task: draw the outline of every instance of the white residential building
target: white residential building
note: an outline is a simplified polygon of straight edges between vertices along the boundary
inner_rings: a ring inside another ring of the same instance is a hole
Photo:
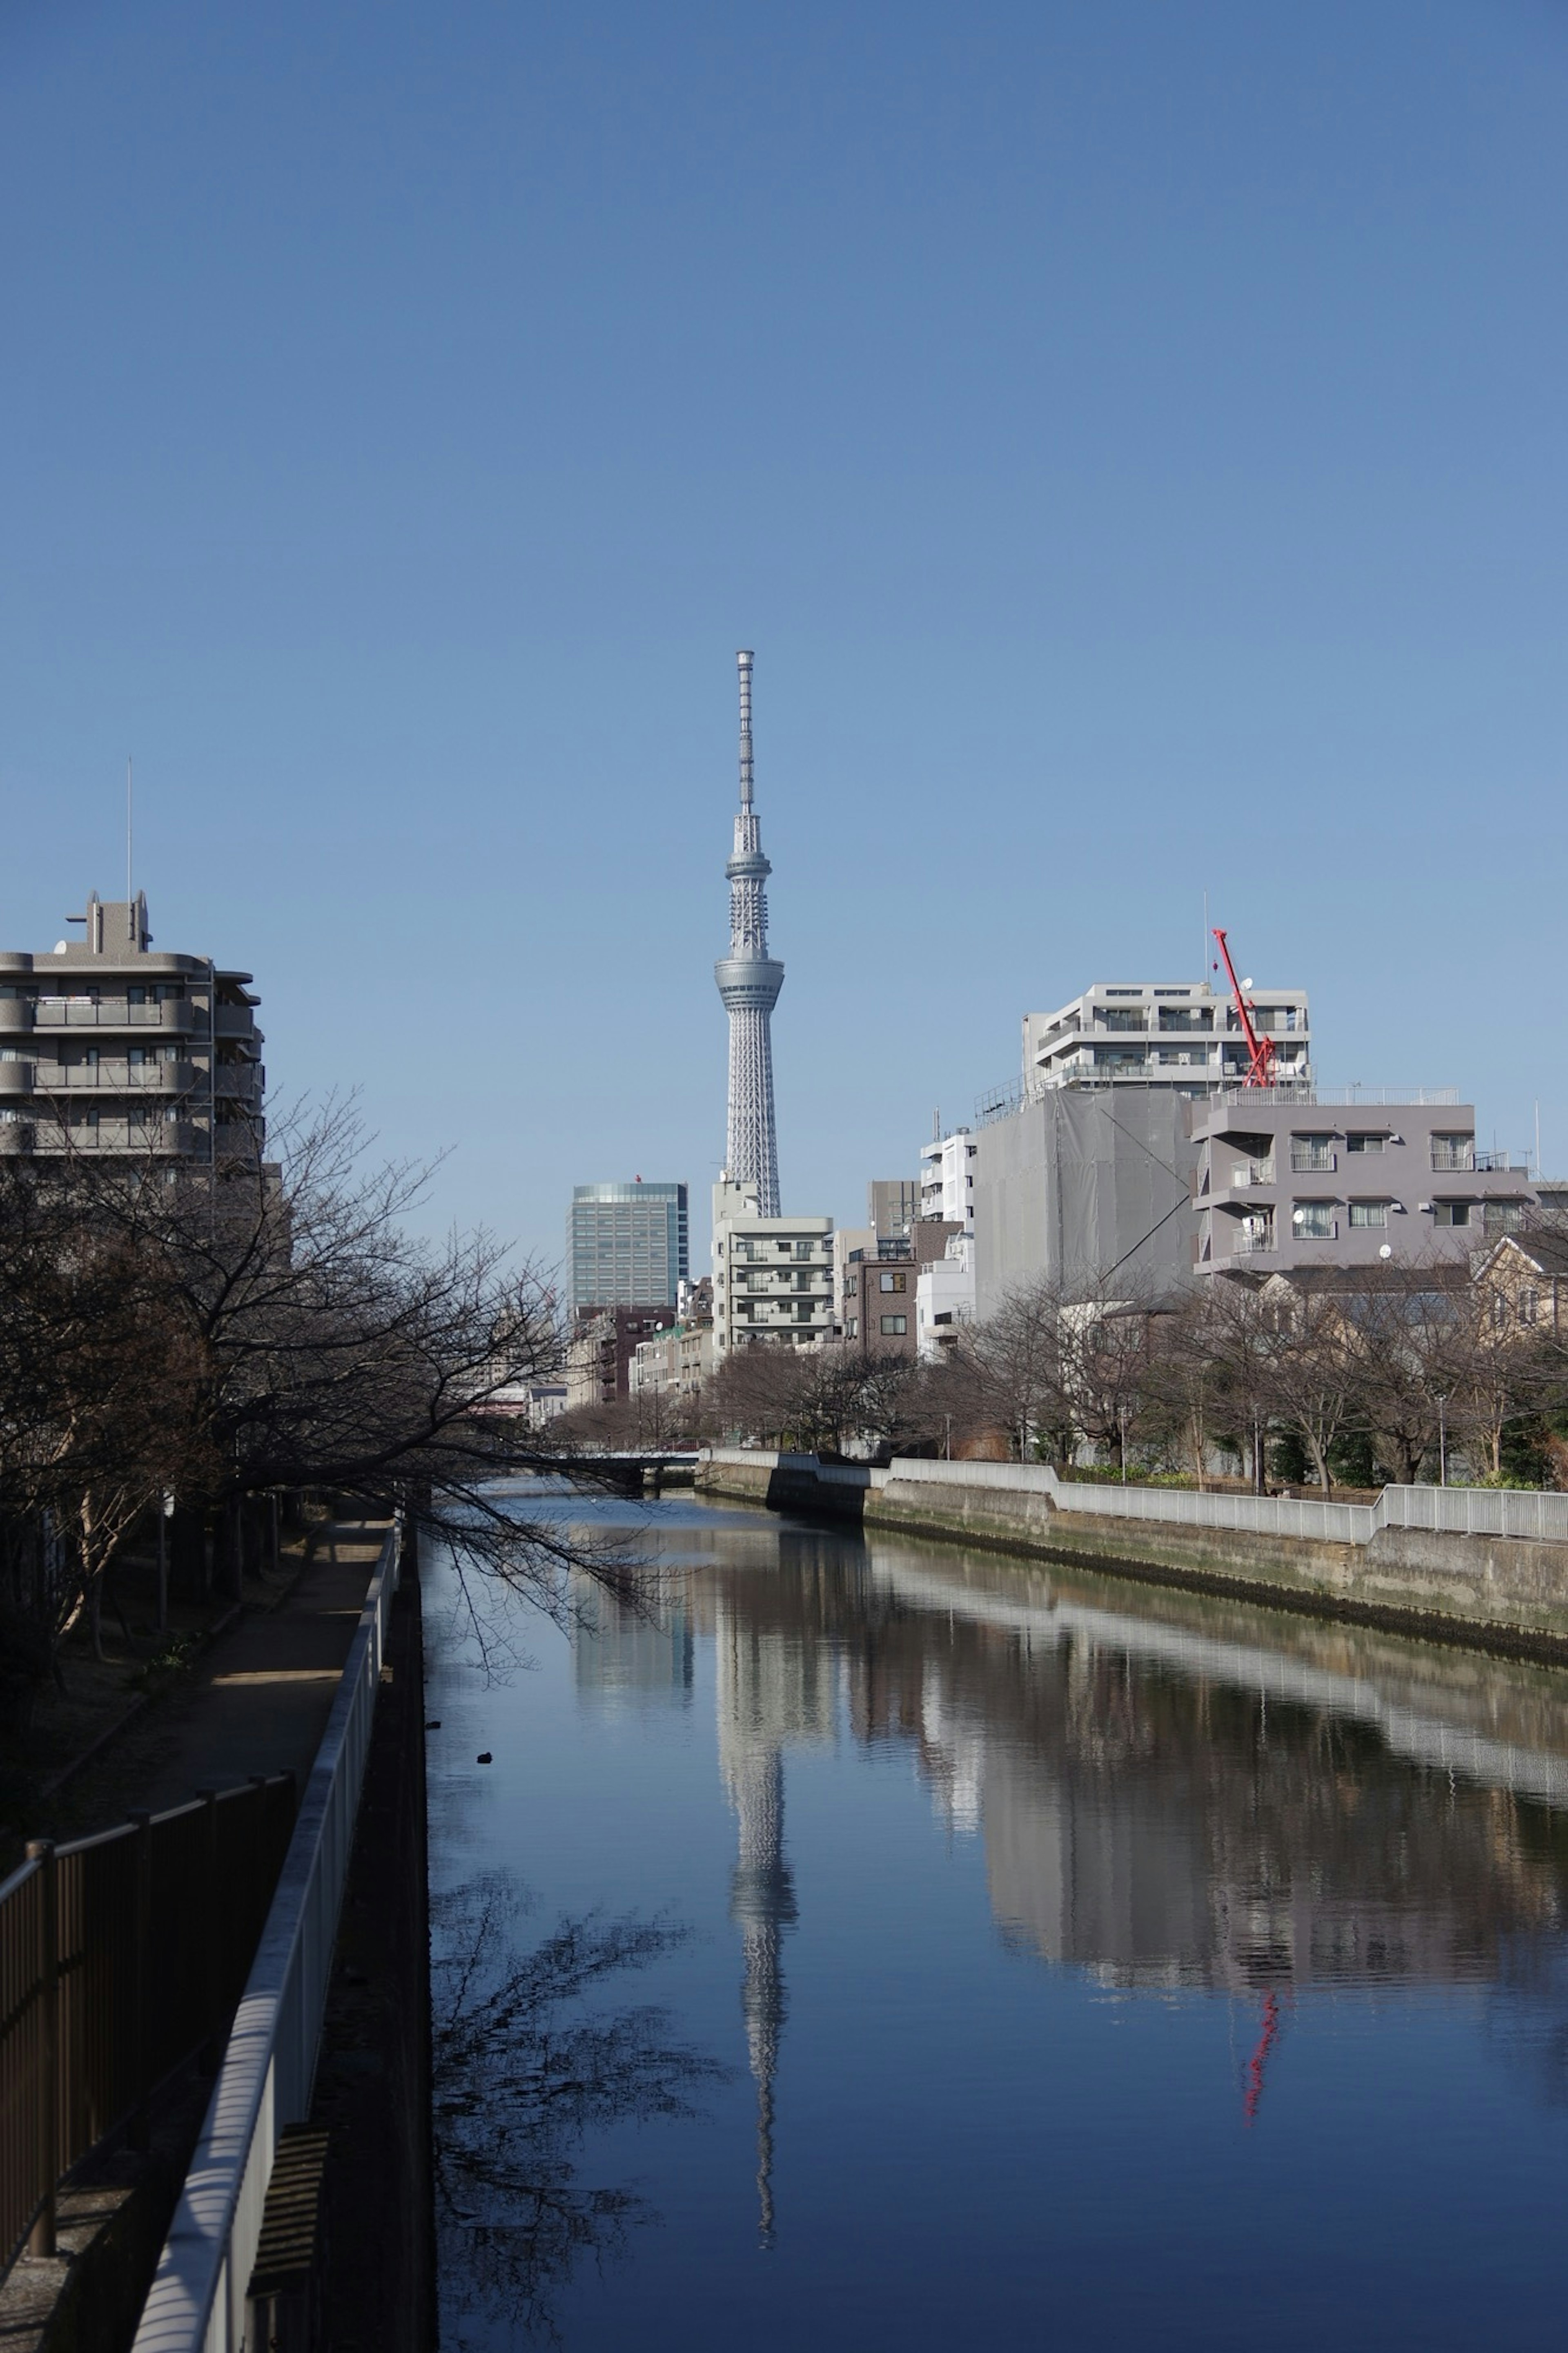
[[[733,1183],[725,1173],[713,1188],[713,1346],[715,1366],[721,1366],[732,1348],[760,1343],[806,1345],[831,1340],[834,1324],[833,1219],[827,1216],[762,1217],[756,1183]]]
[[[950,1236],[944,1255],[920,1267],[916,1287],[916,1325],[917,1353],[921,1361],[933,1362],[957,1343],[962,1328],[974,1322],[976,1290],[973,1234],[966,1232]]]
[[[920,1214],[922,1219],[941,1219],[962,1225],[966,1232],[973,1230],[973,1166],[978,1147],[967,1126],[921,1146]]]
[[[1204,1099],[1245,1080],[1248,1058],[1240,1018],[1227,992],[1217,991],[1208,984],[1095,984],[1076,999],[1050,1013],[1026,1014],[1023,1019],[1022,1086],[1026,1100],[1045,1089],[1084,1083],[1131,1085]],[[1254,988],[1244,983],[1255,1030],[1273,1042],[1277,1082],[1310,1082],[1312,1077],[1308,995],[1299,988]]]

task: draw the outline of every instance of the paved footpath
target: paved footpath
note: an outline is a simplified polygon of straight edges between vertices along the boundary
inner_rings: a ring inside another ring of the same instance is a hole
[[[142,1714],[61,1791],[56,1835],[71,1836],[122,1820],[128,1809],[163,1810],[182,1803],[205,1788],[221,1788],[256,1776],[292,1769],[301,1791],[321,1738],[384,1535],[383,1526],[327,1523],[313,1534],[308,1563],[289,1590],[269,1609],[248,1607],[200,1658],[184,1686]]]

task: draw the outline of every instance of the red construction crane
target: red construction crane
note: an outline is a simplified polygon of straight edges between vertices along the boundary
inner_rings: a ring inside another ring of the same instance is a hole
[[[1274,1083],[1275,1048],[1272,1039],[1257,1032],[1252,1017],[1257,1008],[1254,1003],[1244,996],[1242,986],[1237,979],[1227,945],[1226,930],[1215,926],[1212,934],[1217,942],[1230,984],[1234,1002],[1248,1053],[1248,1067],[1243,1082],[1246,1087],[1264,1087]]]

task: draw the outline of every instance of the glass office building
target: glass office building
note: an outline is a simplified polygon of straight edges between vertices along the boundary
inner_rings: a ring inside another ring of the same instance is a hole
[[[628,1183],[591,1184],[574,1187],[568,1224],[567,1249],[569,1303],[573,1315],[590,1308],[676,1303],[679,1283],[689,1277],[689,1197],[685,1183],[651,1183],[637,1179]]]

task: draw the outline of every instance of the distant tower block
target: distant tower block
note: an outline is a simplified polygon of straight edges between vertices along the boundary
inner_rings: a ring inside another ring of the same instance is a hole
[[[784,983],[784,964],[768,956],[765,881],[772,869],[761,848],[759,821],[752,806],[752,751],[751,723],[752,651],[738,652],[740,698],[740,807],[734,822],[734,850],[725,869],[731,886],[731,954],[715,965],[716,982],[730,1019],[727,1172],[733,1182],[757,1185],[759,1215],[768,1219],[781,1216],[771,1040],[771,1014]]]

